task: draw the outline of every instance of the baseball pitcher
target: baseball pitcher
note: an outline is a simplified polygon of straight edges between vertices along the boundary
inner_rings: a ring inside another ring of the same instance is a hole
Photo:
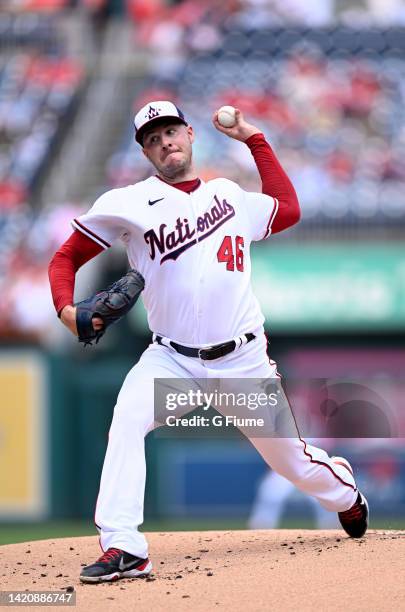
[[[152,101],[139,110],[134,119],[136,141],[156,171],[148,180],[104,193],[85,214],[72,221],[74,232],[55,254],[49,266],[49,275],[54,304],[61,321],[84,342],[100,336],[107,324],[119,317],[141,292],[153,341],[124,379],[114,411],[95,513],[95,520],[104,553],[96,562],[83,568],[80,578],[83,582],[98,582],[145,575],[152,569],[145,537],[138,529],[142,522],[146,470],[143,439],[154,426],[154,378],[229,379],[277,379],[277,364],[268,358],[263,314],[251,287],[250,245],[254,241],[264,240],[298,222],[300,212],[295,190],[272,149],[259,129],[247,122],[238,108],[225,122],[216,112],[213,117],[214,128],[250,149],[262,182],[262,193],[244,191],[238,184],[223,177],[205,182],[199,178],[193,162],[194,131],[181,110],[171,101]],[[346,459],[331,456],[297,436],[293,437],[250,437],[251,441],[268,465],[304,492],[312,496],[327,510],[337,512],[342,526],[351,537],[362,537],[369,521],[367,501],[357,488],[352,468]],[[129,278],[76,306],[73,299],[75,274],[80,267],[118,240],[125,244],[131,271]]]

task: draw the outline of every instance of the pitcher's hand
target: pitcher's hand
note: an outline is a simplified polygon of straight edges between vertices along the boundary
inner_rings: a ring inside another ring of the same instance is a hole
[[[213,124],[216,129],[230,137],[242,142],[244,142],[251,136],[258,133],[262,131],[255,126],[246,122],[240,109],[235,108],[235,114],[236,124],[231,127],[225,127],[219,124],[218,119],[218,111],[215,112],[212,118]]]

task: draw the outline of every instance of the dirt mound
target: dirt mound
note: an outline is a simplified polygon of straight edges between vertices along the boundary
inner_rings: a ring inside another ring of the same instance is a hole
[[[153,574],[146,579],[126,580],[95,585],[82,585],[78,577],[81,566],[92,562],[101,554],[97,537],[69,538],[0,546],[1,590],[63,590],[73,586],[77,599],[76,609],[81,611],[132,610],[205,610],[221,609],[234,611],[267,610],[326,610],[330,611],[397,610],[405,607],[405,582],[401,577],[405,555],[405,531],[370,531],[364,539],[352,540],[339,531],[283,530],[271,531],[248,531],[152,533],[148,535],[151,559],[154,565]]]

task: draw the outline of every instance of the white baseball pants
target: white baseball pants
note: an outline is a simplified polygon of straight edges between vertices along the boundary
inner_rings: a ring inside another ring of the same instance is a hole
[[[103,467],[94,521],[100,533],[100,543],[103,550],[113,547],[121,549],[145,559],[148,555],[148,547],[145,537],[137,528],[142,524],[146,473],[144,442],[145,435],[154,428],[154,378],[191,378],[196,379],[219,378],[273,378],[277,376],[275,363],[269,361],[266,351],[267,343],[263,330],[259,330],[256,339],[222,358],[211,361],[203,361],[197,358],[186,357],[165,346],[151,344],[128,374],[119,393],[109,434],[109,440]],[[349,509],[357,499],[357,488],[353,477],[345,467],[333,463],[325,451],[308,444],[300,438],[285,438],[257,437],[249,439],[270,467],[293,483],[300,490],[316,498],[325,509],[337,512]]]

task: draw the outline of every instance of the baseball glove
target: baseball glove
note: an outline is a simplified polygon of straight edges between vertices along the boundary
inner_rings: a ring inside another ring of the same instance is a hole
[[[78,340],[86,346],[93,344],[93,340],[97,344],[100,339],[104,334],[107,328],[129,312],[136,302],[140,294],[144,288],[144,279],[138,271],[131,269],[128,273],[107,288],[86,299],[75,304],[76,308],[76,322],[78,334]],[[93,317],[100,317],[104,323],[104,327],[100,330],[94,330],[92,322]]]

